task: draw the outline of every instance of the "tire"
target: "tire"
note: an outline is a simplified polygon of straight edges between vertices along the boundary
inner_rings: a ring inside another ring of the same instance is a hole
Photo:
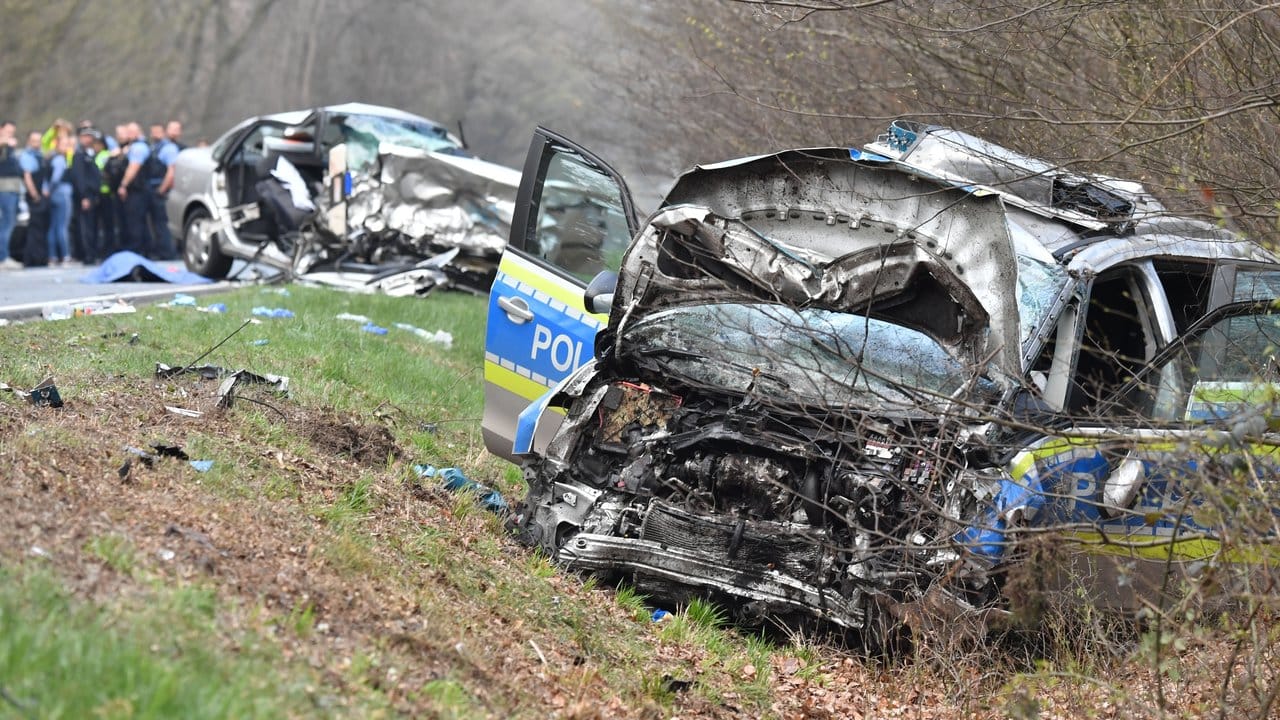
[[[183,240],[183,254],[186,266],[193,272],[214,280],[224,279],[229,272],[234,259],[222,253],[218,244],[218,233],[211,229],[212,221],[207,210],[201,207],[189,211],[184,223]]]

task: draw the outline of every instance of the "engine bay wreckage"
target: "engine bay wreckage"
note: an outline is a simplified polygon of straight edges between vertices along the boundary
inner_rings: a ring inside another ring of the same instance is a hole
[[[256,201],[228,209],[221,221],[208,220],[202,232],[215,234],[228,226],[239,228],[252,224],[265,229],[265,237],[252,258],[280,268],[301,281],[393,295],[421,295],[443,286],[479,293],[488,292],[510,228],[519,172],[481,160],[451,145],[439,150],[404,145],[347,127],[342,142],[322,149],[327,166],[316,164],[315,142],[307,128],[292,128],[281,138],[267,138],[255,188]]]
[[[569,568],[626,579],[650,597],[674,604],[705,596],[725,603],[741,621],[813,622],[855,631],[872,643],[924,606],[946,617],[1000,615],[1003,573],[1013,559],[1013,530],[1058,497],[1045,481],[1038,506],[1011,470],[1031,442],[1018,423],[1001,424],[1027,404],[1034,358],[1088,277],[1045,248],[1106,234],[1118,248],[1142,232],[1143,210],[1161,210],[1150,196],[1098,180],[1041,175],[1044,185],[1071,188],[1037,206],[1007,191],[906,163],[883,145],[883,154],[845,149],[791,151],[694,169],[680,179],[628,248],[616,280],[607,329],[597,335],[595,357],[522,413],[514,448],[523,458],[529,493],[514,520],[522,537]],[[1097,484],[1100,505],[1109,467],[1104,461]],[[1262,258],[1258,250],[1224,250]]]

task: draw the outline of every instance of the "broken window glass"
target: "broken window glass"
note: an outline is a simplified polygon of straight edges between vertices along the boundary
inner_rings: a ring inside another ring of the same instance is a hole
[[[1019,253],[1017,285],[1021,340],[1024,345],[1045,319],[1068,277],[1065,271],[1060,265],[1047,263]]]
[[[549,161],[538,207],[538,223],[535,237],[529,250],[534,254],[584,281],[588,281],[602,270],[618,270],[630,238],[620,187],[612,177],[566,149],[554,154]]]
[[[461,150],[459,146],[441,126],[411,120],[370,115],[352,114],[332,117],[326,133],[326,146],[347,143],[347,161],[349,170],[356,173],[365,173],[377,160],[382,143],[431,152],[449,152]]]

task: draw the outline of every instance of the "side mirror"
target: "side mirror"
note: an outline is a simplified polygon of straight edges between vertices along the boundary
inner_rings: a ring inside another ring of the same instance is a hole
[[[611,308],[618,277],[617,273],[605,270],[599,273],[589,282],[584,294],[584,305],[589,312],[596,313],[608,313]]]

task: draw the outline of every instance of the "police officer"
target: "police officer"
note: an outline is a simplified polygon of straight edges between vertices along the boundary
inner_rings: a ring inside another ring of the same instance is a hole
[[[28,135],[27,146],[19,157],[29,215],[26,237],[27,237],[23,263],[28,267],[45,265],[48,260],[47,236],[50,217],[50,204],[44,193],[50,174],[50,166],[42,151],[42,132],[33,131]]]
[[[78,133],[79,141],[72,157],[69,172],[73,195],[73,215],[82,254],[82,261],[86,264],[95,264],[104,256],[97,230],[97,218],[102,176],[96,161],[95,143],[101,139],[101,135],[91,127],[81,127]]]
[[[148,179],[144,167],[153,153],[142,135],[141,126],[135,121],[125,126],[124,141],[128,144],[121,150],[127,162],[117,193],[123,207],[123,220],[122,237],[124,249],[141,254],[146,254],[151,244],[148,228]]]
[[[172,187],[174,175],[174,164],[179,153],[179,146],[167,136],[163,126],[157,125],[152,128],[151,156],[148,175],[148,216],[150,221],[153,241],[152,252],[155,259],[167,260],[176,259],[176,253],[168,223],[166,204],[167,194]]]

